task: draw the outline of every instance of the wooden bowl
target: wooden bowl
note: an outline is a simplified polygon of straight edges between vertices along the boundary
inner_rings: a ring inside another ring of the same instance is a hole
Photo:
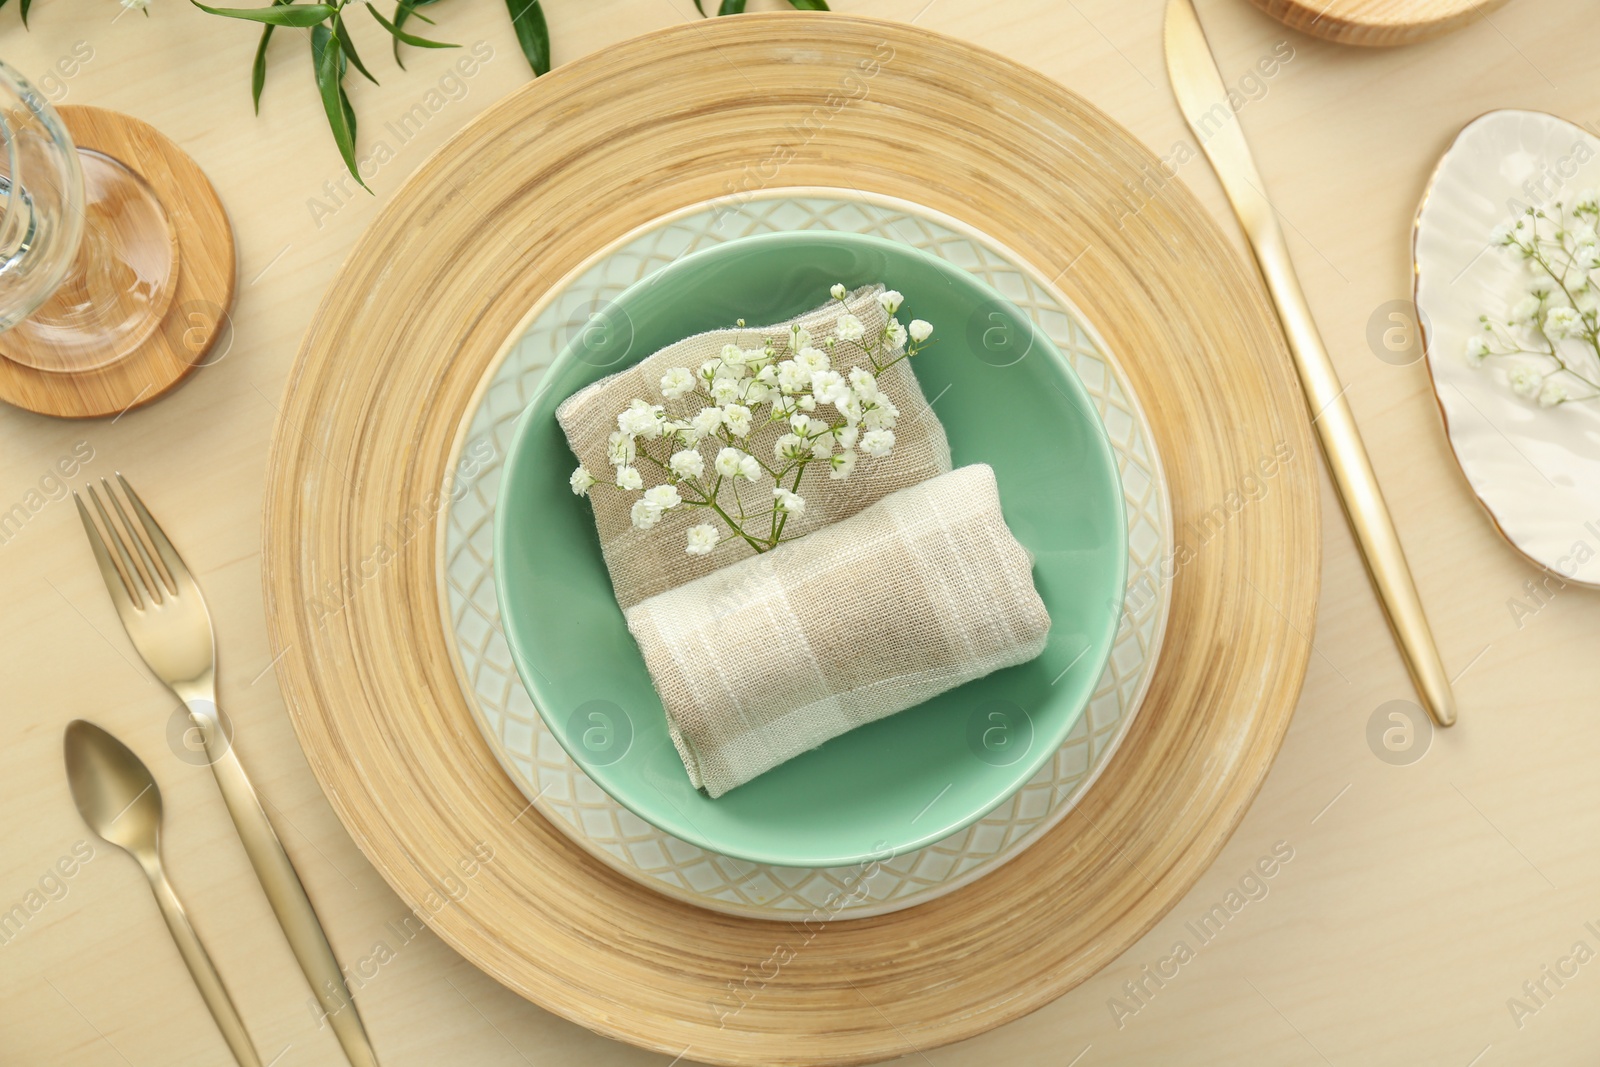
[[[1442,35],[1484,16],[1508,0],[1251,0],[1257,7],[1296,30],[1337,43],[1381,47],[1411,44]]]

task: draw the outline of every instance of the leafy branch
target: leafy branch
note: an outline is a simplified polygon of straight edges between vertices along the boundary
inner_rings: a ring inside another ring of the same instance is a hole
[[[398,0],[393,17],[385,17],[370,0],[339,0],[333,3],[301,3],[296,0],[271,0],[270,6],[255,8],[218,8],[193,0],[194,6],[215,15],[263,24],[251,69],[252,102],[258,115],[267,72],[267,47],[276,28],[309,29],[314,76],[333,139],[350,173],[363,188],[368,188],[359,172],[355,154],[357,118],[343,83],[350,67],[376,85],[377,80],[363,62],[344,21],[347,12],[356,7],[365,7],[375,21],[391,36],[394,61],[404,70],[400,45],[436,49],[460,47],[408,32],[405,27],[413,18],[429,25],[434,24],[420,9],[431,6],[440,0]],[[541,0],[505,0],[519,45],[536,77],[551,70],[550,38]],[[722,0],[717,16],[744,13],[747,0]],[[804,10],[828,11],[826,0],[788,0],[793,8]],[[706,17],[703,0],[694,0],[698,12]],[[20,0],[25,19],[31,0]]]

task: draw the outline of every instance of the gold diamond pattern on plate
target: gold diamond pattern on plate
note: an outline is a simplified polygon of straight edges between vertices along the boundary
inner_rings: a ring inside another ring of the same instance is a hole
[[[957,221],[905,201],[837,190],[775,190],[746,200],[696,207],[637,232],[581,269],[533,317],[496,366],[466,421],[460,449],[475,470],[451,495],[441,562],[444,610],[462,686],[480,728],[506,771],[535,808],[587,851],[626,876],[676,898],[721,912],[761,918],[801,918],[819,911],[840,918],[896,911],[951,891],[995,869],[1061,820],[1087,788],[1123,737],[1143,697],[1165,626],[1169,600],[1160,569],[1172,542],[1168,494],[1148,426],[1123,374],[1081,315],[1023,262]],[[538,389],[545,368],[590,317],[633,284],[694,251],[755,233],[818,230],[870,234],[908,244],[967,270],[1029,315],[1070,360],[1096,404],[1118,459],[1128,518],[1129,594],[1110,660],[1080,722],[1052,759],[1021,790],[987,817],[942,841],[886,862],[864,881],[855,868],[813,870],[758,865],[712,853],[665,834],[611,800],[568,756],[546,727],[516,675],[502,631],[493,577],[492,531],[501,467],[518,417]]]

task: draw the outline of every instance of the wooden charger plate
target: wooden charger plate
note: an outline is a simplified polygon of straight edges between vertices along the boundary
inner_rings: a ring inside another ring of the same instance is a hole
[[[270,462],[263,570],[278,675],[306,757],[353,838],[394,888],[456,951],[524,997],[600,1033],[697,1062],[770,1065],[863,1064],[970,1037],[1039,1008],[1111,962],[1174,905],[1216,856],[1257,792],[1287,728],[1309,655],[1320,551],[1315,455],[1286,352],[1257,282],[1192,195],[1177,182],[1148,193],[1159,160],[1101,113],[1047,78],[978,48],[911,27],[825,13],[731,17],[664,30],[575,61],[497,103],[430,158],[381,213],[328,290],[293,368]],[[948,896],[899,913],[847,921],[769,922],[711,913],[654,893],[610,870],[537,815],[503,772],[473,723],[450,663],[438,602],[438,525],[453,437],[479,383],[529,311],[584,260],[645,222],[691,203],[774,184],[852,188],[905,198],[966,220],[1045,271],[1126,363],[1170,471],[1179,548],[1170,566],[1173,619],[1145,707],[1102,779],[1063,823],[1003,868]],[[1271,456],[1288,454],[1265,495],[1249,501],[1242,487]],[[451,906],[443,887],[474,854],[491,855]]]

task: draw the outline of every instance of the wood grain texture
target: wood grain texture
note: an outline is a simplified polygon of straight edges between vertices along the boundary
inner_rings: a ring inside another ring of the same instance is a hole
[[[1508,0],[1251,0],[1256,6],[1296,30],[1334,42],[1361,46],[1386,47],[1416,43],[1448,33],[1484,16]]]
[[[521,995],[599,1032],[674,1055],[727,1064],[857,1064],[970,1037],[1038,1008],[1095,973],[1154,924],[1202,874],[1244,814],[1281,743],[1306,667],[1318,580],[1319,539],[1313,449],[1286,353],[1255,279],[1188,191],[1166,181],[1150,196],[1157,159],[1102,113],[1049,80],[985,51],[912,27],[844,16],[752,16],[666,30],[571,63],[495,105],[425,163],[367,231],[319,307],[292,372],[271,458],[264,526],[264,583],[279,676],[303,748],[336,811],[382,875],[456,950]],[[785,184],[850,187],[904,197],[965,219],[1043,268],[1121,355],[1150,414],[1173,485],[1175,524],[1225,522],[1229,535],[1174,560],[1172,626],[1148,703],[1105,776],[1065,822],[1016,861],[948,897],[892,916],[802,927],[709,914],[658,896],[611,873],[530,812],[478,735],[457,689],[440,628],[433,528],[451,439],[479,380],[526,311],[594,251],[663,212],[768,180],[775,129],[811,130],[781,163]],[[464,900],[436,909],[440,874],[483,843],[493,851]],[[1287,456],[1271,492],[1239,510],[1239,480],[1275,450]],[[401,539],[409,516],[428,532]],[[695,79],[661,87],[690,67]]]
[[[0,337],[0,401],[41,414],[67,418],[115,416],[163,397],[204,363],[214,344],[231,333],[230,313],[236,285],[236,260],[232,225],[214,188],[194,160],[167,136],[140,119],[103,108],[66,104],[58,109],[76,145],[111,156],[142,176],[165,210],[177,244],[176,282],[160,324],[144,343],[123,359],[95,370],[67,373],[44,370],[5,358]]]

